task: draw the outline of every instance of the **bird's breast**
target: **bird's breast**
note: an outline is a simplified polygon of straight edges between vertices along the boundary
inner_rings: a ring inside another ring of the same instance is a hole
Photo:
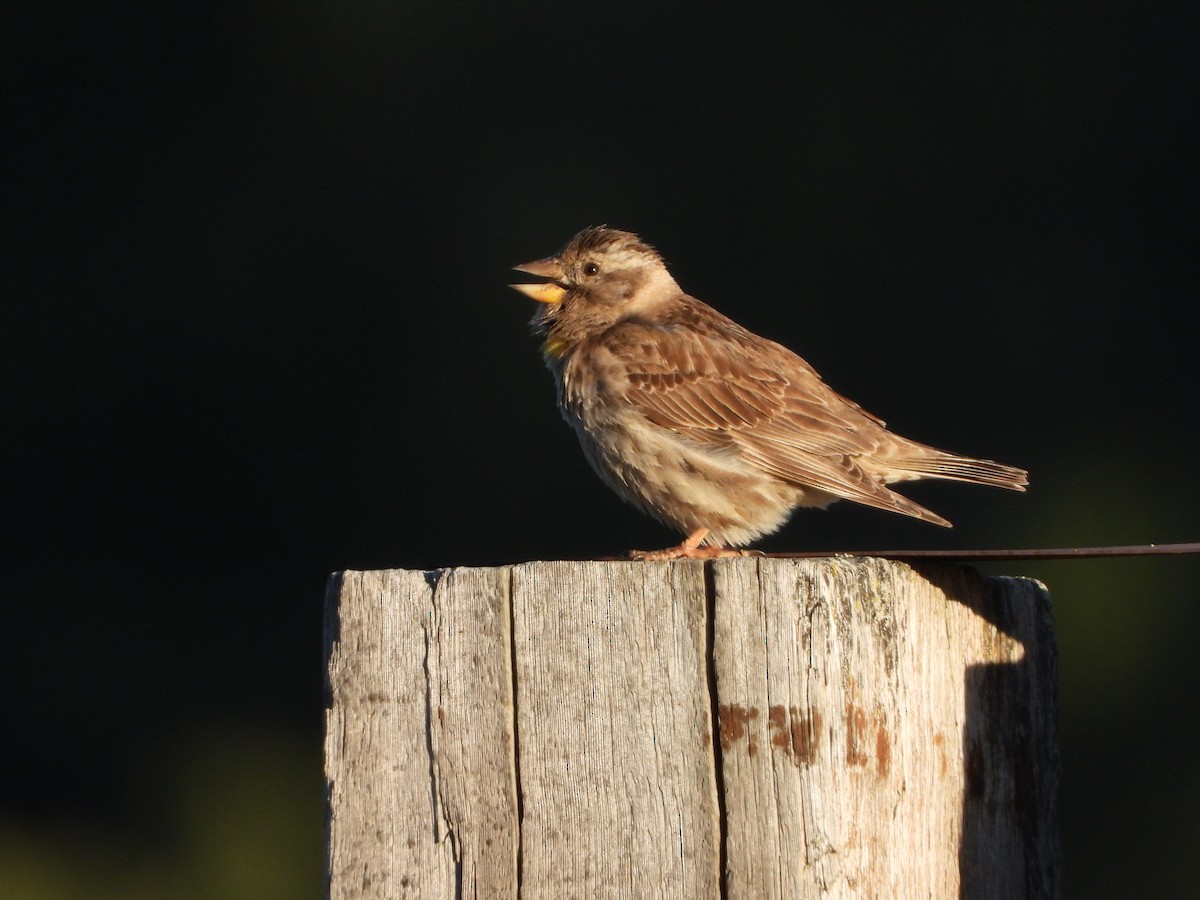
[[[594,405],[595,395],[595,379],[592,373],[581,361],[577,354],[568,357],[564,346],[558,355],[547,354],[547,364],[554,376],[557,384],[560,410],[569,423],[576,425],[587,418],[589,412]]]

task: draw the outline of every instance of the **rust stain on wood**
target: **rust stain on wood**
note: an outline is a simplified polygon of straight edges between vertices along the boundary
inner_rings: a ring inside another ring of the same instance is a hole
[[[787,711],[783,705],[773,705],[769,708],[768,727],[771,734],[771,743],[786,750],[789,749],[789,742],[786,734],[787,720]]]
[[[819,711],[813,710],[807,715],[794,706],[785,708],[781,705],[775,705],[770,708],[768,718],[768,728],[771,734],[771,743],[793,759],[797,765],[806,764],[811,765],[815,760],[821,724],[821,717]]]
[[[886,727],[881,723],[876,730],[876,748],[875,753],[877,772],[880,777],[887,777],[890,771],[891,757],[890,739]]]
[[[798,761],[811,765],[816,761],[817,748],[822,724],[821,716],[819,710],[812,710],[808,717],[793,718],[792,727],[792,746]]]
[[[865,766],[869,763],[868,737],[867,739],[868,718],[864,709],[852,703],[847,706],[846,717],[846,761],[848,765]]]
[[[746,708],[737,704],[719,705],[718,711],[720,740],[722,750],[728,751],[735,742],[745,737],[747,741],[747,751],[750,756],[756,755],[758,747],[753,734],[748,733],[747,725],[759,716],[759,710],[754,707]]]

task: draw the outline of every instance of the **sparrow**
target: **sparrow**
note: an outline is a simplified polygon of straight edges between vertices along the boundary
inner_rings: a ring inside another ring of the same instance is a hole
[[[656,551],[630,551],[631,558],[651,560],[745,555],[744,546],[779,529],[798,507],[824,507],[841,498],[948,527],[951,522],[887,487],[894,483],[928,478],[956,480],[1024,491],[1028,474],[1019,468],[942,451],[887,431],[884,421],[832,390],[806,361],[782,345],[755,334],[681,289],[657,251],[635,234],[597,225],[578,232],[556,255],[513,267],[537,280],[509,285],[540,304],[531,323],[556,386],[560,413],[575,432],[590,466],[619,497],[687,537],[678,546]]]

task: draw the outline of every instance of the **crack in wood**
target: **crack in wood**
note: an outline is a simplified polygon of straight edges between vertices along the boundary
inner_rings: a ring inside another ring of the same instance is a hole
[[[433,691],[433,683],[430,665],[430,650],[432,642],[427,619],[421,623],[424,650],[422,664],[424,687],[425,739],[430,794],[431,822],[434,843],[439,843],[444,839],[439,827],[445,822],[438,785],[436,736],[434,732]],[[434,614],[433,595],[431,591],[430,597],[429,618]]]
[[[703,562],[705,602],[705,652],[706,674],[710,704],[710,745],[712,749],[718,821],[718,888],[720,900],[728,900],[729,888],[727,877],[728,826],[724,777],[724,737],[716,666],[715,647],[716,613],[717,592],[712,560]]]
[[[515,847],[515,896],[519,898],[522,892],[523,870],[524,795],[521,774],[521,752],[519,722],[519,695],[514,597],[514,567],[508,566],[502,581],[504,610],[508,620],[509,672],[511,699],[511,730],[513,746],[512,761],[512,781],[516,810]]]

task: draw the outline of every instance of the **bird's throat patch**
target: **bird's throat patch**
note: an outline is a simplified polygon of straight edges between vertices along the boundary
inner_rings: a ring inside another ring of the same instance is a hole
[[[567,342],[563,340],[554,338],[547,338],[542,345],[542,354],[547,361],[560,359],[565,353],[567,349]]]

